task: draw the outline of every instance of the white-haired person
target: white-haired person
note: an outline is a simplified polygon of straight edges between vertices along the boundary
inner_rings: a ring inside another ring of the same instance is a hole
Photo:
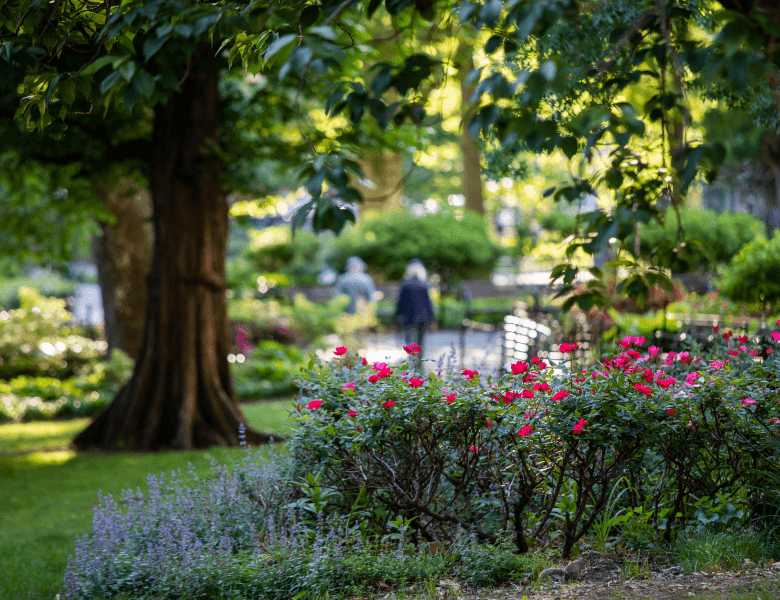
[[[344,311],[350,314],[354,314],[358,312],[358,307],[364,299],[366,303],[370,303],[375,299],[376,293],[376,288],[373,279],[365,271],[367,266],[365,262],[357,256],[352,256],[347,259],[346,264],[346,272],[338,277],[335,288],[335,295],[348,295],[350,302]]]
[[[403,281],[400,288],[395,316],[401,321],[404,329],[405,341],[407,345],[415,343],[422,347],[425,331],[435,318],[433,306],[430,297],[426,270],[421,261],[414,259],[408,263]]]

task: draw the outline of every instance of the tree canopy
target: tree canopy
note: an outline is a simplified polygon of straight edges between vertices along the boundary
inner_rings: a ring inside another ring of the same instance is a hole
[[[357,159],[367,143],[366,123],[375,124],[374,142],[388,140],[403,126],[428,131],[440,118],[434,92],[461,63],[457,52],[439,52],[424,43],[436,33],[477,44],[473,70],[463,78],[463,89],[474,88],[465,130],[496,153],[562,153],[571,165],[563,183],[546,192],[558,202],[574,202],[591,193],[604,201],[601,209],[580,215],[569,249],[595,254],[614,240],[621,244],[637,229],[637,223],[663,219],[666,206],[678,207],[697,175],[714,178],[727,153],[722,143],[704,138],[691,121],[690,101],[695,97],[711,101],[716,110],[751,111],[756,127],[776,132],[779,123],[780,10],[774,0],[604,0],[592,3],[572,0],[329,0],[267,1],[109,0],[6,0],[0,13],[0,88],[3,102],[18,103],[13,116],[24,140],[34,135],[49,153],[63,153],[72,144],[55,145],[80,130],[105,131],[104,146],[83,164],[96,164],[129,151],[146,159],[154,208],[155,244],[145,338],[146,352],[112,415],[98,420],[81,442],[138,447],[234,442],[237,419],[227,367],[219,362],[226,351],[224,252],[227,231],[226,176],[251,177],[251,167],[233,171],[235,149],[268,151],[297,168],[311,198],[292,221],[297,227],[310,217],[314,228],[338,231],[355,216],[345,204],[361,199],[354,183],[361,174]],[[288,130],[294,128],[305,96],[320,100],[322,115],[341,120],[339,126],[308,130],[293,142],[280,133],[275,144],[261,128],[242,145],[240,137],[266,116]],[[663,272],[663,252],[656,252],[653,261],[639,262],[621,256],[610,264],[628,269],[623,290],[642,299],[653,284],[669,284]],[[577,292],[565,302],[586,308],[605,302],[599,268],[587,290],[574,290],[578,267],[563,263],[552,274],[564,283],[562,294]],[[220,132],[220,115],[228,114],[219,93],[236,76],[233,98],[243,104],[236,131]],[[379,29],[388,31],[384,39],[399,40],[391,53],[374,52]],[[249,74],[271,84],[245,94]],[[275,104],[268,100],[286,88]]]

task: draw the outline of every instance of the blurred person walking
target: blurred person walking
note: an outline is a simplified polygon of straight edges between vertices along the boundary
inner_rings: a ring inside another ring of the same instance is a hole
[[[352,256],[347,259],[346,264],[346,272],[337,278],[335,290],[335,295],[346,295],[351,299],[344,311],[349,314],[355,314],[359,312],[364,312],[366,305],[374,301],[376,294],[376,288],[373,279],[365,271],[367,266],[365,262],[357,256]]]
[[[399,292],[395,317],[402,321],[406,345],[415,343],[422,347],[425,332],[429,325],[435,318],[434,310],[430,297],[426,270],[421,261],[414,259],[408,263]]]

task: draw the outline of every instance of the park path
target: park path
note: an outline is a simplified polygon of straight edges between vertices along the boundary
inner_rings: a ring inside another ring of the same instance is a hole
[[[441,368],[459,370],[464,367],[477,370],[486,374],[494,374],[500,369],[501,355],[502,333],[500,329],[492,332],[476,331],[468,331],[465,336],[465,344],[462,349],[461,332],[457,330],[441,330],[426,333],[423,345],[423,357],[427,371]],[[364,355],[369,362],[387,362],[391,363],[403,361],[407,356],[402,347],[404,343],[403,332],[388,332],[367,334],[363,339]]]

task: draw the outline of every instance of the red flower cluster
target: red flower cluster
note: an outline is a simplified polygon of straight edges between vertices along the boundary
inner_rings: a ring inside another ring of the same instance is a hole
[[[466,378],[467,379],[472,379],[479,374],[476,370],[463,369],[462,373]]]
[[[572,353],[577,350],[578,346],[577,342],[573,344],[563,343],[562,345],[561,343],[559,350],[563,353]]]
[[[562,389],[552,396],[552,401],[558,401],[563,399],[569,397],[569,394],[567,390],[563,389]]]
[[[649,397],[653,394],[649,386],[645,386],[640,383],[636,383],[634,386],[635,389],[646,396]]]
[[[527,436],[531,434],[533,430],[533,426],[531,425],[526,425],[518,431],[518,436],[523,437]]]
[[[423,379],[416,377],[412,377],[408,382],[410,387],[414,388],[422,386],[425,382]]]
[[[525,374],[528,370],[528,364],[524,362],[518,362],[511,365],[512,374],[516,376]]]
[[[574,425],[573,430],[574,433],[579,434],[581,433],[584,426],[585,425],[589,423],[590,422],[585,421],[584,418],[580,418],[577,424]]]
[[[379,372],[372,375],[367,379],[371,383],[376,383],[380,379],[386,378],[393,374],[393,372],[391,368],[384,366]]]
[[[403,349],[408,353],[406,354],[412,355],[419,354],[421,351],[421,346],[416,344],[409,344],[411,345],[403,346]]]
[[[338,347],[334,350],[334,354],[338,356],[339,356],[343,355],[347,353],[347,348],[342,346],[343,347]]]

